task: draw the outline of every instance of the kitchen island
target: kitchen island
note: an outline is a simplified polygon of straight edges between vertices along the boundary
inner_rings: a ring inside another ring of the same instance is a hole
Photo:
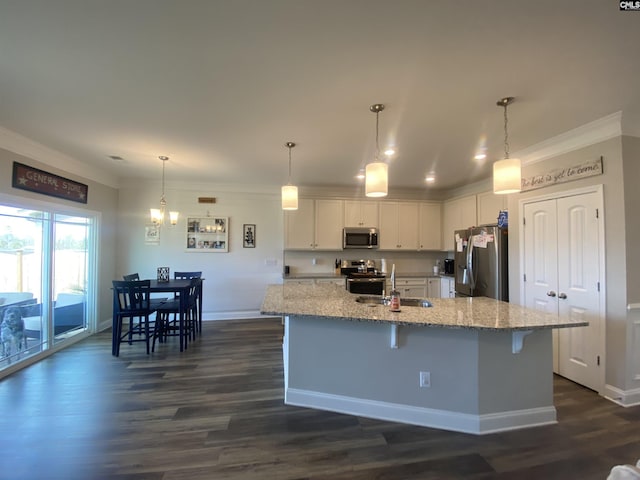
[[[572,321],[504,302],[482,297],[441,299],[430,299],[432,308],[402,306],[401,312],[390,312],[388,305],[357,303],[356,296],[335,285],[269,285],[260,311],[267,315],[283,315],[285,326],[283,345],[285,385],[285,403],[289,404],[417,425],[478,434],[556,423],[556,411],[553,405],[552,329],[586,326],[586,322]]]

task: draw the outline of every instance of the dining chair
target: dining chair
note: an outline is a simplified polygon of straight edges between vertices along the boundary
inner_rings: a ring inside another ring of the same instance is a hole
[[[197,333],[201,335],[202,329],[202,313],[200,309],[202,290],[202,283],[201,281],[196,294],[196,307],[197,329]],[[183,279],[202,278],[202,271],[186,271],[184,272],[174,272],[174,279]]]
[[[146,346],[146,353],[150,354],[150,323],[149,316],[155,311],[150,302],[150,280],[125,281],[113,280],[114,308],[114,331],[113,339],[114,343],[112,351],[114,356],[119,357],[120,345],[123,341],[131,344],[135,342],[144,342]],[[128,328],[126,332],[123,331],[124,318],[128,319]]]
[[[155,351],[155,346],[156,338],[162,344],[171,336],[178,336],[182,335],[180,340],[186,350],[190,340],[195,340],[196,331],[198,327],[198,319],[197,314],[198,310],[197,295],[201,288],[202,279],[198,277],[190,278],[190,283],[187,304],[187,308],[183,316],[179,315],[181,311],[180,296],[166,302],[157,309],[157,319],[153,335],[152,348],[152,352]],[[180,327],[180,322],[182,322],[182,330]]]
[[[168,297],[155,297],[150,299],[151,308],[160,306],[160,305],[168,300]],[[137,272],[131,274],[123,275],[123,280],[128,281],[136,281],[140,280],[139,274]]]

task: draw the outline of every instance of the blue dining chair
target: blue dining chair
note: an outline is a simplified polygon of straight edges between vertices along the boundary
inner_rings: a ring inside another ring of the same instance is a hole
[[[113,280],[114,308],[114,325],[112,354],[117,357],[120,350],[120,343],[125,342],[131,344],[135,342],[144,342],[146,346],[146,353],[150,354],[150,345],[151,333],[149,316],[155,311],[150,302],[150,280],[126,281]],[[128,327],[126,333],[124,329],[124,319],[128,319]]]
[[[202,281],[200,284],[196,293],[196,312],[195,312],[197,319],[197,333],[195,330],[194,333],[201,334],[202,330],[202,313],[200,307],[201,303],[202,289]],[[184,272],[174,272],[174,279],[183,279],[202,278],[202,271],[186,271]]]
[[[153,297],[155,298],[150,298],[150,302],[151,306],[156,308],[168,300],[168,297]],[[137,272],[131,274],[123,275],[123,280],[128,281],[136,281],[140,280],[139,274]]]
[[[183,320],[181,320],[180,315],[181,300],[179,296],[166,302],[157,309],[157,317],[154,331],[151,352],[155,351],[155,346],[156,338],[160,343],[164,343],[168,337],[175,336],[179,336],[181,344],[187,349],[190,340],[195,340],[196,331],[198,324],[198,319],[197,314],[198,310],[197,297],[198,293],[201,289],[202,279],[198,277],[190,278],[190,284],[187,302],[187,308],[184,314]],[[180,326],[180,321],[183,321],[182,326],[182,333]]]

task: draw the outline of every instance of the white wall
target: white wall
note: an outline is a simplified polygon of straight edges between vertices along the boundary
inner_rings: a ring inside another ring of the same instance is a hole
[[[627,385],[626,370],[627,301],[625,275],[627,268],[625,233],[625,210],[623,180],[624,176],[622,159],[621,136],[560,155],[548,159],[523,168],[523,176],[527,177],[547,171],[595,160],[603,156],[603,175],[591,177],[580,180],[513,195],[509,197],[510,247],[510,291],[513,292],[512,301],[522,303],[523,299],[518,296],[521,281],[519,239],[521,220],[519,216],[518,205],[519,200],[543,195],[556,194],[572,189],[593,185],[604,185],[605,253],[606,270],[603,277],[606,290],[606,383],[621,388]]]
[[[43,162],[50,159],[48,150],[43,149],[40,156],[43,161],[35,160],[0,148],[0,178],[4,179],[0,184],[0,193],[8,195],[20,202],[33,202],[51,205],[56,204],[60,209],[69,208],[83,210],[91,214],[100,213],[100,225],[98,233],[98,244],[99,254],[98,263],[97,296],[98,323],[110,322],[112,311],[111,281],[114,277],[116,253],[115,244],[115,232],[118,191],[112,188],[73,173],[77,170],[65,164],[55,167]],[[11,183],[13,163],[14,161],[47,171],[88,185],[88,200],[87,204],[76,203],[53,197],[12,188]]]
[[[258,315],[267,284],[282,282],[283,214],[280,205],[280,192],[246,192],[247,188],[237,186],[233,188],[213,185],[166,185],[165,194],[169,208],[180,212],[179,224],[174,227],[162,226],[159,245],[146,245],[144,239],[144,227],[148,222],[149,208],[159,206],[161,187],[155,183],[139,184],[121,187],[118,208],[121,221],[118,228],[117,247],[119,253],[117,261],[116,278],[129,273],[138,272],[142,278],[156,278],[157,267],[168,266],[172,276],[175,271],[202,271],[204,276],[203,313],[204,319],[241,318]],[[210,215],[229,217],[229,252],[186,252],[186,216],[206,216],[208,211]],[[243,224],[256,224],[256,248],[243,248],[242,241]],[[198,197],[216,197],[216,204],[198,204]]]

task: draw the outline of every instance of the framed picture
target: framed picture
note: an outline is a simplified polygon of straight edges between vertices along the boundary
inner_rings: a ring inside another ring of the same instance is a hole
[[[218,252],[228,252],[229,242],[228,244],[229,221],[228,217],[217,217],[212,216],[198,217],[187,217],[187,224],[185,252],[201,252],[205,253]]]
[[[243,248],[255,248],[255,244],[256,240],[255,236],[256,234],[256,224],[243,224]]]
[[[160,241],[160,229],[158,225],[149,224],[145,226],[145,244],[152,245],[158,245]]]

